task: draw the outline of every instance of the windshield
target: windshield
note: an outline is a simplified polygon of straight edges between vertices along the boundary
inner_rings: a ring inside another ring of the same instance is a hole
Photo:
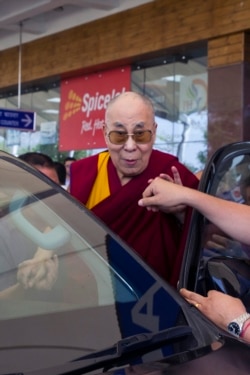
[[[8,372],[33,369],[43,365],[47,367],[53,364],[67,361],[90,354],[112,345],[123,338],[144,332],[156,332],[177,325],[181,312],[177,297],[173,299],[173,291],[157,276],[144,263],[141,259],[104,226],[87,210],[77,202],[65,191],[45,177],[41,181],[40,173],[17,159],[2,153],[0,157],[1,180],[0,185],[0,328],[0,356],[1,368]],[[173,348],[169,347],[166,352],[172,353]],[[181,324],[187,324],[182,316]]]

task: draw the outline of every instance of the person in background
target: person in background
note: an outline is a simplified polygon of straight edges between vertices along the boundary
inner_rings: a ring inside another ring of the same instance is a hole
[[[105,123],[103,127],[103,134],[107,146],[107,150],[96,155],[74,162],[71,167],[70,193],[90,209],[129,245],[162,277],[176,287],[178,279],[184,246],[186,238],[191,210],[179,206],[177,214],[159,212],[155,215],[151,212],[147,212],[138,205],[138,201],[149,180],[162,173],[165,178],[178,182],[175,178],[175,171],[178,170],[183,184],[195,189],[198,184],[197,178],[185,166],[181,164],[175,156],[162,152],[153,149],[157,126],[155,119],[153,106],[150,100],[146,97],[137,93],[129,91],[118,95],[108,103],[105,115]]]
[[[142,193],[142,197],[138,202],[138,206],[147,208],[149,212],[167,211],[171,208],[181,205],[186,205],[194,208],[198,210],[225,233],[239,241],[241,241],[250,245],[250,233],[249,229],[250,215],[250,207],[231,201],[227,201],[184,186],[173,184],[157,176]],[[206,297],[183,288],[179,291],[183,297],[223,329],[229,329],[230,322],[239,321],[243,323],[238,333],[240,337],[249,342],[250,342],[250,314],[247,313],[246,308],[243,304],[240,299],[223,294],[222,292],[211,290]]]
[[[53,160],[47,155],[42,153],[36,152],[28,152],[18,156],[18,158],[26,162],[44,174],[52,180],[57,183],[60,184],[58,176]]]
[[[77,160],[75,157],[66,157],[63,162],[66,169],[66,182],[65,180],[66,189],[69,189],[70,183],[70,172],[71,164]]]
[[[56,163],[54,160],[54,166],[57,172],[60,185],[65,189],[66,189],[66,168],[64,164],[60,162],[57,161]]]

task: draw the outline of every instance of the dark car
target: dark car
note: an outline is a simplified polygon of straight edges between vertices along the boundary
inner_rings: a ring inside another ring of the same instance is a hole
[[[166,283],[134,252],[88,210],[48,178],[19,159],[1,151],[0,156],[1,179],[0,184],[0,357],[0,375],[12,374],[47,375],[108,373],[133,375],[188,374],[220,374],[225,375],[250,374],[250,351],[247,343],[220,329],[182,298],[177,290]],[[241,298],[249,310],[249,288],[250,282],[249,259],[250,252],[247,246],[227,238],[228,246],[223,248],[210,240],[214,234],[225,237],[199,213],[194,211],[178,286],[189,288],[205,295],[209,289],[216,289]],[[241,142],[222,148],[213,157],[207,165],[200,183],[200,190],[244,204],[245,199],[241,189],[242,183],[250,173],[250,143]]]

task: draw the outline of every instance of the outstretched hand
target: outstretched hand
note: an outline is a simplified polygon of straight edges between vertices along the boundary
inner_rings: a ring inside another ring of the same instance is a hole
[[[156,212],[160,210],[169,213],[174,213],[182,223],[184,217],[185,205],[181,204],[180,199],[180,195],[176,197],[176,191],[177,185],[182,187],[182,182],[177,168],[173,166],[171,169],[173,174],[173,178],[166,174],[161,174],[157,177],[149,181],[149,185],[144,191],[142,195],[144,197],[138,201],[139,205],[147,208],[147,210]]]

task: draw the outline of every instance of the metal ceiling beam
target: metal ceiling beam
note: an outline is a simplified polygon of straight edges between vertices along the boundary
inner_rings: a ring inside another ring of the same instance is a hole
[[[26,0],[9,0],[4,2],[0,2],[0,26],[2,27],[9,24],[17,23],[36,16],[42,13],[45,13],[64,6],[67,5],[72,5],[85,8],[108,10],[119,7],[121,2],[118,0],[77,0],[68,1],[66,0],[38,0],[34,1]]]

